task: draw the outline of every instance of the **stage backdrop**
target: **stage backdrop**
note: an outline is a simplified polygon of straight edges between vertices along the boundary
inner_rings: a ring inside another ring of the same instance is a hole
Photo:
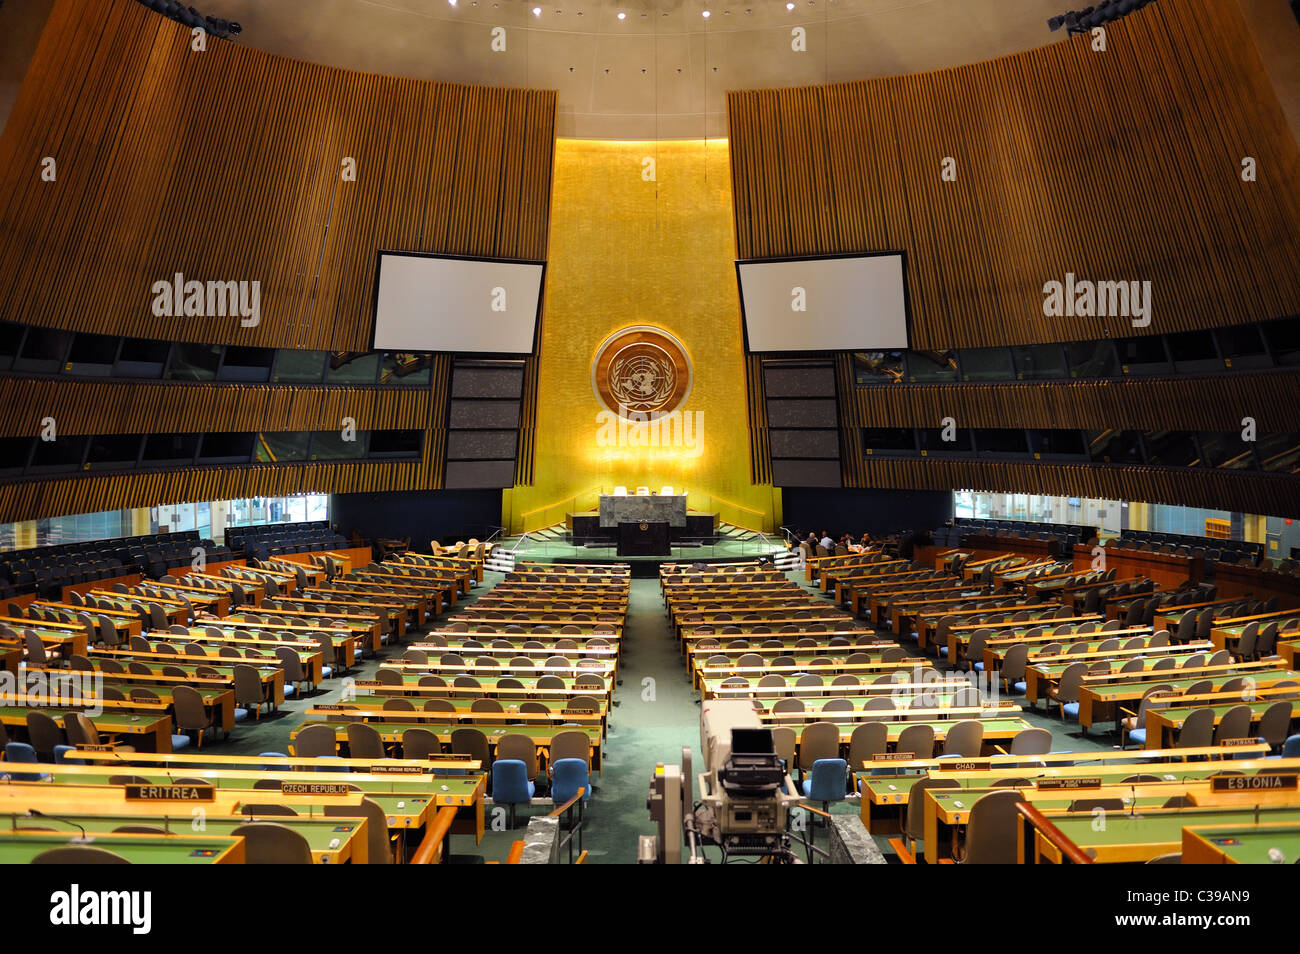
[[[557,140],[540,360],[533,484],[504,492],[503,521],[514,533],[562,523],[567,512],[595,510],[597,493],[619,486],[686,489],[692,509],[718,511],[722,520],[752,529],[771,529],[780,519],[780,490],[751,484],[742,336],[734,269],[734,246],[727,144],[723,141],[608,142]]]

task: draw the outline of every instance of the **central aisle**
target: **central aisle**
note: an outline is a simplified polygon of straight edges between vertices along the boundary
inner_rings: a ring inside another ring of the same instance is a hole
[[[603,773],[595,778],[597,790],[590,807],[589,830],[583,841],[592,863],[635,863],[638,836],[657,832],[645,804],[654,767],[660,761],[679,762],[682,746],[690,746],[694,755],[699,746],[699,711],[680,654],[670,637],[658,578],[632,579],[620,667],[621,686],[616,687]]]

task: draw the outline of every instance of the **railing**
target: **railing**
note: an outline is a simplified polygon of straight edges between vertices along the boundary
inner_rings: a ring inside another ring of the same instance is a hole
[[[1023,826],[1027,821],[1031,829],[1025,832],[1025,847],[1028,852],[1035,851],[1032,830],[1036,829],[1046,840],[1060,851],[1064,860],[1076,864],[1094,864],[1094,860],[1081,849],[1035,808],[1030,804],[1022,802],[1015,805],[1016,809],[1025,820],[1018,822]]]
[[[559,847],[563,848],[567,843],[568,848],[569,862],[574,864],[574,840],[576,835],[578,849],[584,859],[586,854],[582,849],[582,834],[585,822],[584,813],[584,797],[587,790],[585,786],[578,788],[574,796],[548,813],[548,817],[563,818],[568,822],[567,834],[560,840]],[[577,816],[575,820],[573,812],[575,807]]]
[[[445,806],[438,811],[432,823],[427,826],[427,833],[412,856],[410,864],[428,864],[442,862],[444,855],[444,844],[457,812],[456,806]]]
[[[595,486],[553,503],[521,513],[519,518],[524,532],[534,532],[566,522],[568,513],[589,511],[598,508],[599,496],[604,488]]]

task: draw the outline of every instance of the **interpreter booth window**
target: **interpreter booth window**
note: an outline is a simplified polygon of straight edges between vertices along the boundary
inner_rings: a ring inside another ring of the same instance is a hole
[[[322,384],[329,355],[328,351],[282,349],[277,352],[272,379],[273,383],[294,384]]]
[[[168,359],[170,348],[169,342],[138,338],[123,338],[112,371],[113,377],[156,379],[161,378]]]
[[[1018,380],[1040,380],[1063,379],[1068,377],[1068,370],[1062,346],[1058,344],[1040,344],[1013,347],[1011,350],[1015,369],[1015,375]]]
[[[173,348],[167,374],[168,380],[214,381],[221,363],[222,351],[221,346],[205,344],[177,343]]]
[[[909,351],[906,358],[909,383],[933,383],[952,382],[958,380],[958,371],[954,351]]]
[[[852,356],[855,379],[857,386],[868,386],[880,384],[894,384],[904,382],[904,351],[878,351],[876,352],[856,352]]]
[[[995,381],[1012,380],[1014,376],[1011,353],[1008,348],[992,347],[963,349],[959,353],[959,361],[961,369],[961,380],[966,381]]]

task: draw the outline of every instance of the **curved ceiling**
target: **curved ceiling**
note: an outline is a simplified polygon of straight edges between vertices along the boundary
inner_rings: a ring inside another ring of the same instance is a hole
[[[370,72],[444,81],[558,89],[558,135],[577,138],[650,139],[725,137],[725,90],[815,84],[939,69],[1018,52],[1064,38],[1047,30],[1046,19],[1071,7],[1069,0],[509,0],[401,0],[202,0],[202,12],[241,22],[241,42],[278,54]],[[806,51],[794,50],[796,26],[806,30]],[[504,28],[504,50],[494,50],[494,28]]]

